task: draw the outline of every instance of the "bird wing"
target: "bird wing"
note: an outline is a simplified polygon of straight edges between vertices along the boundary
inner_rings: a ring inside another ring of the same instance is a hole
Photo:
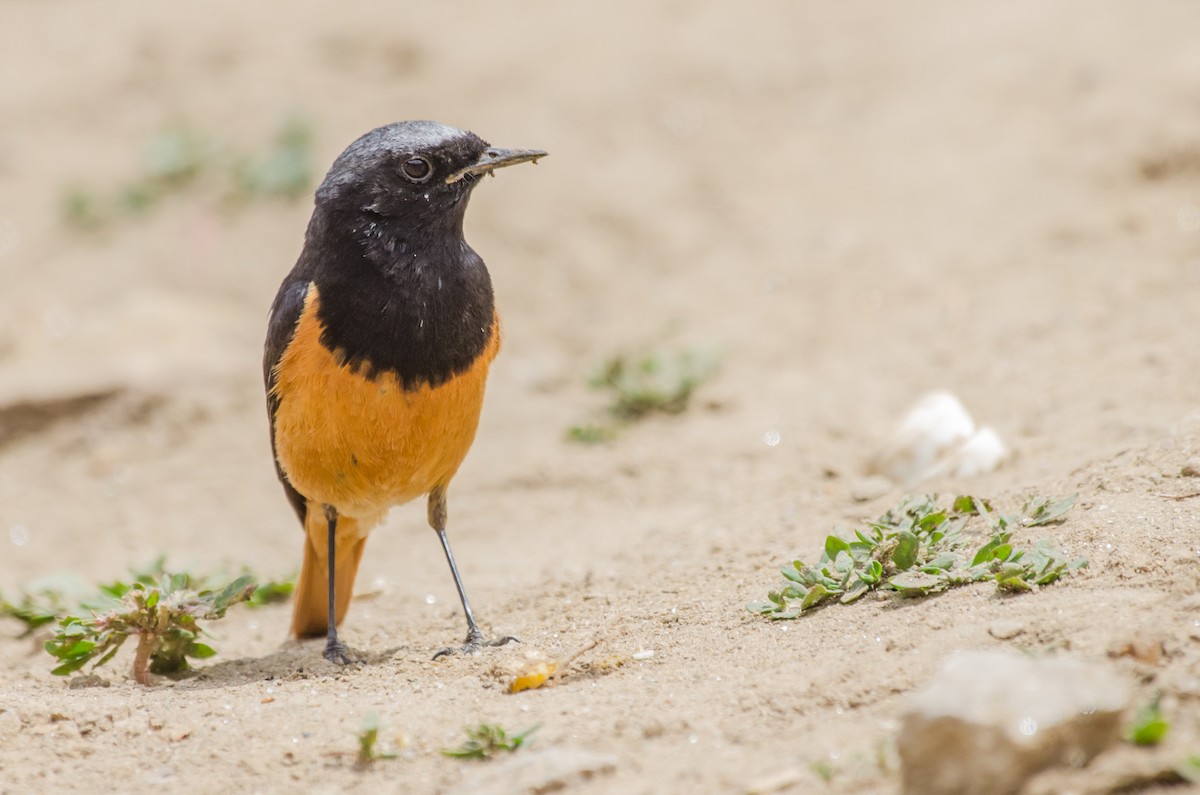
[[[263,371],[267,395],[267,406],[270,423],[271,446],[277,475],[294,510],[303,525],[307,511],[307,500],[290,483],[280,465],[276,449],[275,432],[275,419],[280,400],[274,393],[277,366],[293,337],[304,306],[309,286],[307,279],[298,279],[290,276],[281,286],[272,306],[268,321],[268,332],[264,347]]]

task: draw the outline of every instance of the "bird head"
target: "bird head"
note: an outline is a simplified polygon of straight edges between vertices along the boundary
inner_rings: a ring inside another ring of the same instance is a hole
[[[343,222],[358,227],[383,227],[407,237],[422,232],[433,234],[443,231],[461,235],[462,219],[470,192],[482,176],[503,167],[536,160],[547,155],[545,151],[494,147],[473,133],[430,121],[404,121],[377,128],[355,140],[335,161],[316,193],[316,207],[326,209]]]

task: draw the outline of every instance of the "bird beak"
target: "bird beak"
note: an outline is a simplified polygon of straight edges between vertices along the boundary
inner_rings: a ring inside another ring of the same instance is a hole
[[[507,149],[495,147],[488,147],[478,161],[448,176],[445,181],[448,184],[456,182],[468,175],[475,175],[489,173],[496,169],[525,162],[536,162],[539,158],[547,156],[547,152],[541,150],[523,149]]]

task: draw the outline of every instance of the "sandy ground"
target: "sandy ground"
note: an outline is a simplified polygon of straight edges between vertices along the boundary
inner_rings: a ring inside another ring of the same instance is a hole
[[[298,566],[302,538],[272,472],[258,367],[267,305],[298,252],[309,202],[255,202],[230,213],[205,188],[184,192],[144,215],[90,234],[65,225],[57,208],[70,184],[115,185],[135,172],[143,143],[178,122],[246,150],[261,146],[291,110],[312,119],[319,170],[361,131],[400,118],[433,118],[474,130],[498,144],[546,148],[553,156],[485,183],[474,196],[467,236],[490,265],[507,329],[475,448],[451,490],[451,535],[481,621],[524,642],[474,658],[429,661],[463,632],[451,582],[421,506],[401,508],[373,535],[344,637],[368,664],[340,671],[321,660],[321,643],[285,644],[289,607],[234,611],[212,630],[219,653],[194,676],[142,689],[127,678],[127,656],[100,671],[112,686],[70,690],[14,622],[0,625],[0,792],[169,788],[195,792],[437,792],[459,785],[487,767],[441,756],[469,724],[538,725],[536,747],[609,753],[614,769],[572,789],[582,793],[742,792],[772,778],[787,792],[895,792],[896,776],[877,762],[912,691],[954,650],[1003,646],[1069,650],[1121,670],[1143,701],[1161,689],[1174,726],[1163,759],[1200,748],[1200,499],[1168,499],[1200,490],[1180,469],[1200,452],[1200,53],[1196,3],[728,3],[490,4],[82,3],[0,1],[0,591],[58,572],[105,581],[164,552],[177,567],[243,566],[282,575]],[[1035,596],[1005,599],[981,585],[901,608],[882,598],[774,625],[743,610],[777,584],[779,564],[816,553],[825,533],[881,514],[902,492],[854,501],[864,464],[906,405],[931,388],[950,388],[1018,451],[1014,463],[987,477],[925,484],[930,491],[979,493],[1014,508],[1030,493],[1081,495],[1069,522],[1049,531],[1091,568]],[[614,443],[590,447],[564,442],[564,431],[601,405],[584,383],[595,364],[619,349],[651,343],[722,350],[724,366],[685,415],[640,424]],[[506,695],[497,674],[529,651],[565,655],[599,636],[600,642],[557,687]],[[362,772],[344,754],[371,711],[402,756]],[[1167,649],[1157,665],[1109,655],[1137,636]],[[1083,770],[1062,791],[1108,791],[1103,771]],[[1013,641],[994,640],[987,629],[1000,619],[1025,628]],[[1123,749],[1109,766],[1135,768],[1149,753]],[[833,769],[827,784],[810,769],[815,761]]]

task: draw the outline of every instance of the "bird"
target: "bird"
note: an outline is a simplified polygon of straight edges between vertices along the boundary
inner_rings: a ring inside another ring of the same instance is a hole
[[[323,657],[338,665],[353,662],[338,635],[369,533],[393,507],[427,496],[427,519],[440,541],[468,624],[465,645],[441,649],[434,658],[456,653],[470,654],[515,640],[509,636],[486,639],[472,611],[447,535],[447,490],[476,436],[489,367],[499,350],[501,329],[490,276],[482,258],[464,241],[463,223],[470,196],[482,177],[504,167],[540,160],[545,150],[496,148],[475,134],[433,121],[401,121],[376,128],[351,143],[335,160],[315,192],[314,206],[298,259],[281,284],[270,309],[263,363],[271,441],[277,477],[306,534],[290,632],[297,638],[326,636]]]

